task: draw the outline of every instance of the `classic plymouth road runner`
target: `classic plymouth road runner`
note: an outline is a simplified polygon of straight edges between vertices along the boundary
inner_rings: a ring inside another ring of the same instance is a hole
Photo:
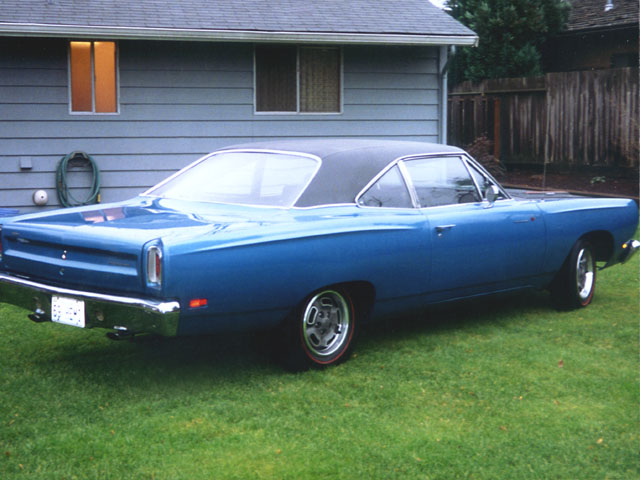
[[[200,159],[131,201],[26,215],[0,220],[0,301],[29,309],[32,321],[49,321],[86,328],[109,328],[112,339],[152,332],[167,336],[209,333],[241,329],[271,329],[286,366],[296,369],[333,364],[348,357],[356,331],[362,321],[412,311],[434,303],[523,288],[548,288],[556,304],[563,308],[585,307],[593,300],[597,261],[604,267],[627,261],[640,246],[632,237],[638,224],[638,208],[632,200],[587,198],[562,194],[507,191],[484,169],[459,148],[425,143],[360,140],[308,140],[257,143],[226,148]]]

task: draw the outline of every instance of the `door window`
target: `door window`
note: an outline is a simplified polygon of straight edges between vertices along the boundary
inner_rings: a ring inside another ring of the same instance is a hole
[[[435,157],[405,161],[405,165],[419,201],[420,207],[428,207],[479,202],[480,196],[468,170],[460,157]]]

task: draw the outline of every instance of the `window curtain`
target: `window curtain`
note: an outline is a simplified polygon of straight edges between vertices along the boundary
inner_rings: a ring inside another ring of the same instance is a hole
[[[300,48],[300,112],[339,112],[341,103],[340,94],[340,53],[338,49]]]
[[[274,47],[256,47],[256,111],[282,112],[297,112],[296,61],[296,47],[289,47],[278,46]]]

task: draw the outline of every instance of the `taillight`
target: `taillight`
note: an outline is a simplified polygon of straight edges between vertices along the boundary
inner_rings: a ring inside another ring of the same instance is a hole
[[[151,246],[147,251],[147,282],[150,284],[161,285],[162,281],[162,253],[161,249],[157,246]]]

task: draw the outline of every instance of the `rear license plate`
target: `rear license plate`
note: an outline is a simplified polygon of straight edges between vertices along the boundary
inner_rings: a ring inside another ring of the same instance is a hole
[[[65,297],[56,296],[52,296],[52,303],[51,318],[53,322],[79,327],[84,328],[85,326],[84,301],[74,299]]]

